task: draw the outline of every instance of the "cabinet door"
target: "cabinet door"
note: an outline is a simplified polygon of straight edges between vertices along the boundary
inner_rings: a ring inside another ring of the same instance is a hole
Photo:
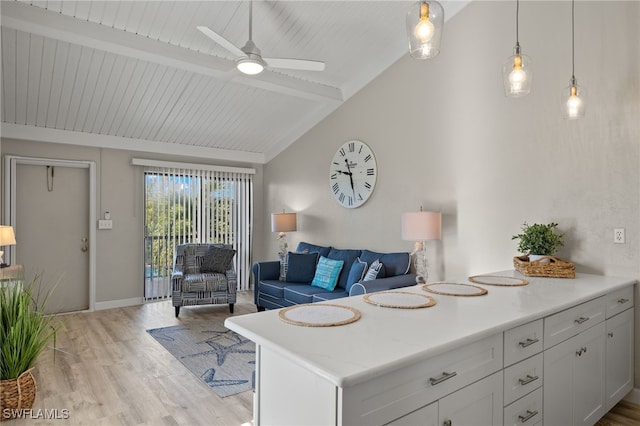
[[[633,309],[629,309],[607,320],[606,326],[607,330],[606,347],[606,410],[608,411],[628,393],[633,388],[633,373],[634,369],[633,360],[634,349],[633,344],[634,340]]]
[[[455,426],[460,425],[481,425],[485,426],[494,425],[503,425],[503,373],[501,371],[455,392],[439,400],[439,424]]]
[[[604,403],[604,397],[605,323],[603,322],[544,352],[544,423],[550,425],[572,425],[593,424],[605,414]]]

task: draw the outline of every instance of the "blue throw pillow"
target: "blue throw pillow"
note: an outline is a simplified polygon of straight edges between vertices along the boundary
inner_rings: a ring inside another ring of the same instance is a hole
[[[345,290],[349,292],[354,283],[360,282],[364,278],[367,267],[367,263],[361,261],[359,256],[353,263],[350,269]]]
[[[287,263],[286,280],[287,282],[308,283],[312,281],[314,277],[319,254],[317,252],[311,253],[297,253],[289,252],[287,256]]]
[[[344,264],[344,261],[340,260],[333,260],[321,256],[316,269],[311,285],[322,288],[328,291],[333,291],[336,286],[338,278]]]
[[[363,280],[364,281],[369,281],[374,280],[378,278],[384,278],[384,266],[379,260],[375,260],[371,265],[368,270]]]

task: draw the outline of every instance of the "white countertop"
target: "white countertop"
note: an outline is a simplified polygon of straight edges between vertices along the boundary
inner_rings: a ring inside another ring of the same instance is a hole
[[[261,345],[270,349],[303,366],[340,387],[351,386],[424,359],[573,306],[635,283],[634,279],[584,274],[576,274],[576,279],[525,277],[514,270],[489,274],[526,278],[529,285],[504,287],[471,283],[465,279],[454,282],[479,286],[489,290],[487,295],[472,297],[458,297],[427,293],[419,286],[396,289],[432,296],[438,302],[434,307],[418,309],[399,309],[379,307],[365,302],[362,295],[325,302],[357,308],[363,314],[359,321],[346,325],[333,327],[305,327],[288,324],[279,319],[277,310],[231,317],[224,322],[227,327]]]

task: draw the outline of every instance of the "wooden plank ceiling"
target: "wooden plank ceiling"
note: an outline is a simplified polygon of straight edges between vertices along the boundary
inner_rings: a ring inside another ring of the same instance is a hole
[[[0,2],[1,46],[1,131],[3,137],[167,153],[178,153],[247,162],[265,163],[275,156],[406,53],[405,14],[412,1],[255,1],[253,11],[253,40],[265,56],[322,60],[327,64],[324,72],[281,70],[268,70],[257,76],[244,76],[236,70],[233,55],[197,31],[196,25],[206,25],[240,48],[248,38],[249,3],[245,1],[64,1],[4,1]],[[444,2],[449,19],[468,2]]]

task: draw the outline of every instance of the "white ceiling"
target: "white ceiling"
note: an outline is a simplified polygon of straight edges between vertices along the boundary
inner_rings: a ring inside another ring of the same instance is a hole
[[[265,164],[400,58],[406,54],[405,13],[413,1],[255,1],[253,9],[253,39],[264,56],[322,60],[326,62],[325,72],[268,70],[257,76],[245,76],[236,70],[232,55],[199,32],[196,25],[206,25],[241,48],[248,38],[249,3],[243,1],[4,1],[0,2],[1,46],[1,131],[2,137],[194,156]],[[464,7],[469,1],[451,1],[443,3],[448,19]]]

